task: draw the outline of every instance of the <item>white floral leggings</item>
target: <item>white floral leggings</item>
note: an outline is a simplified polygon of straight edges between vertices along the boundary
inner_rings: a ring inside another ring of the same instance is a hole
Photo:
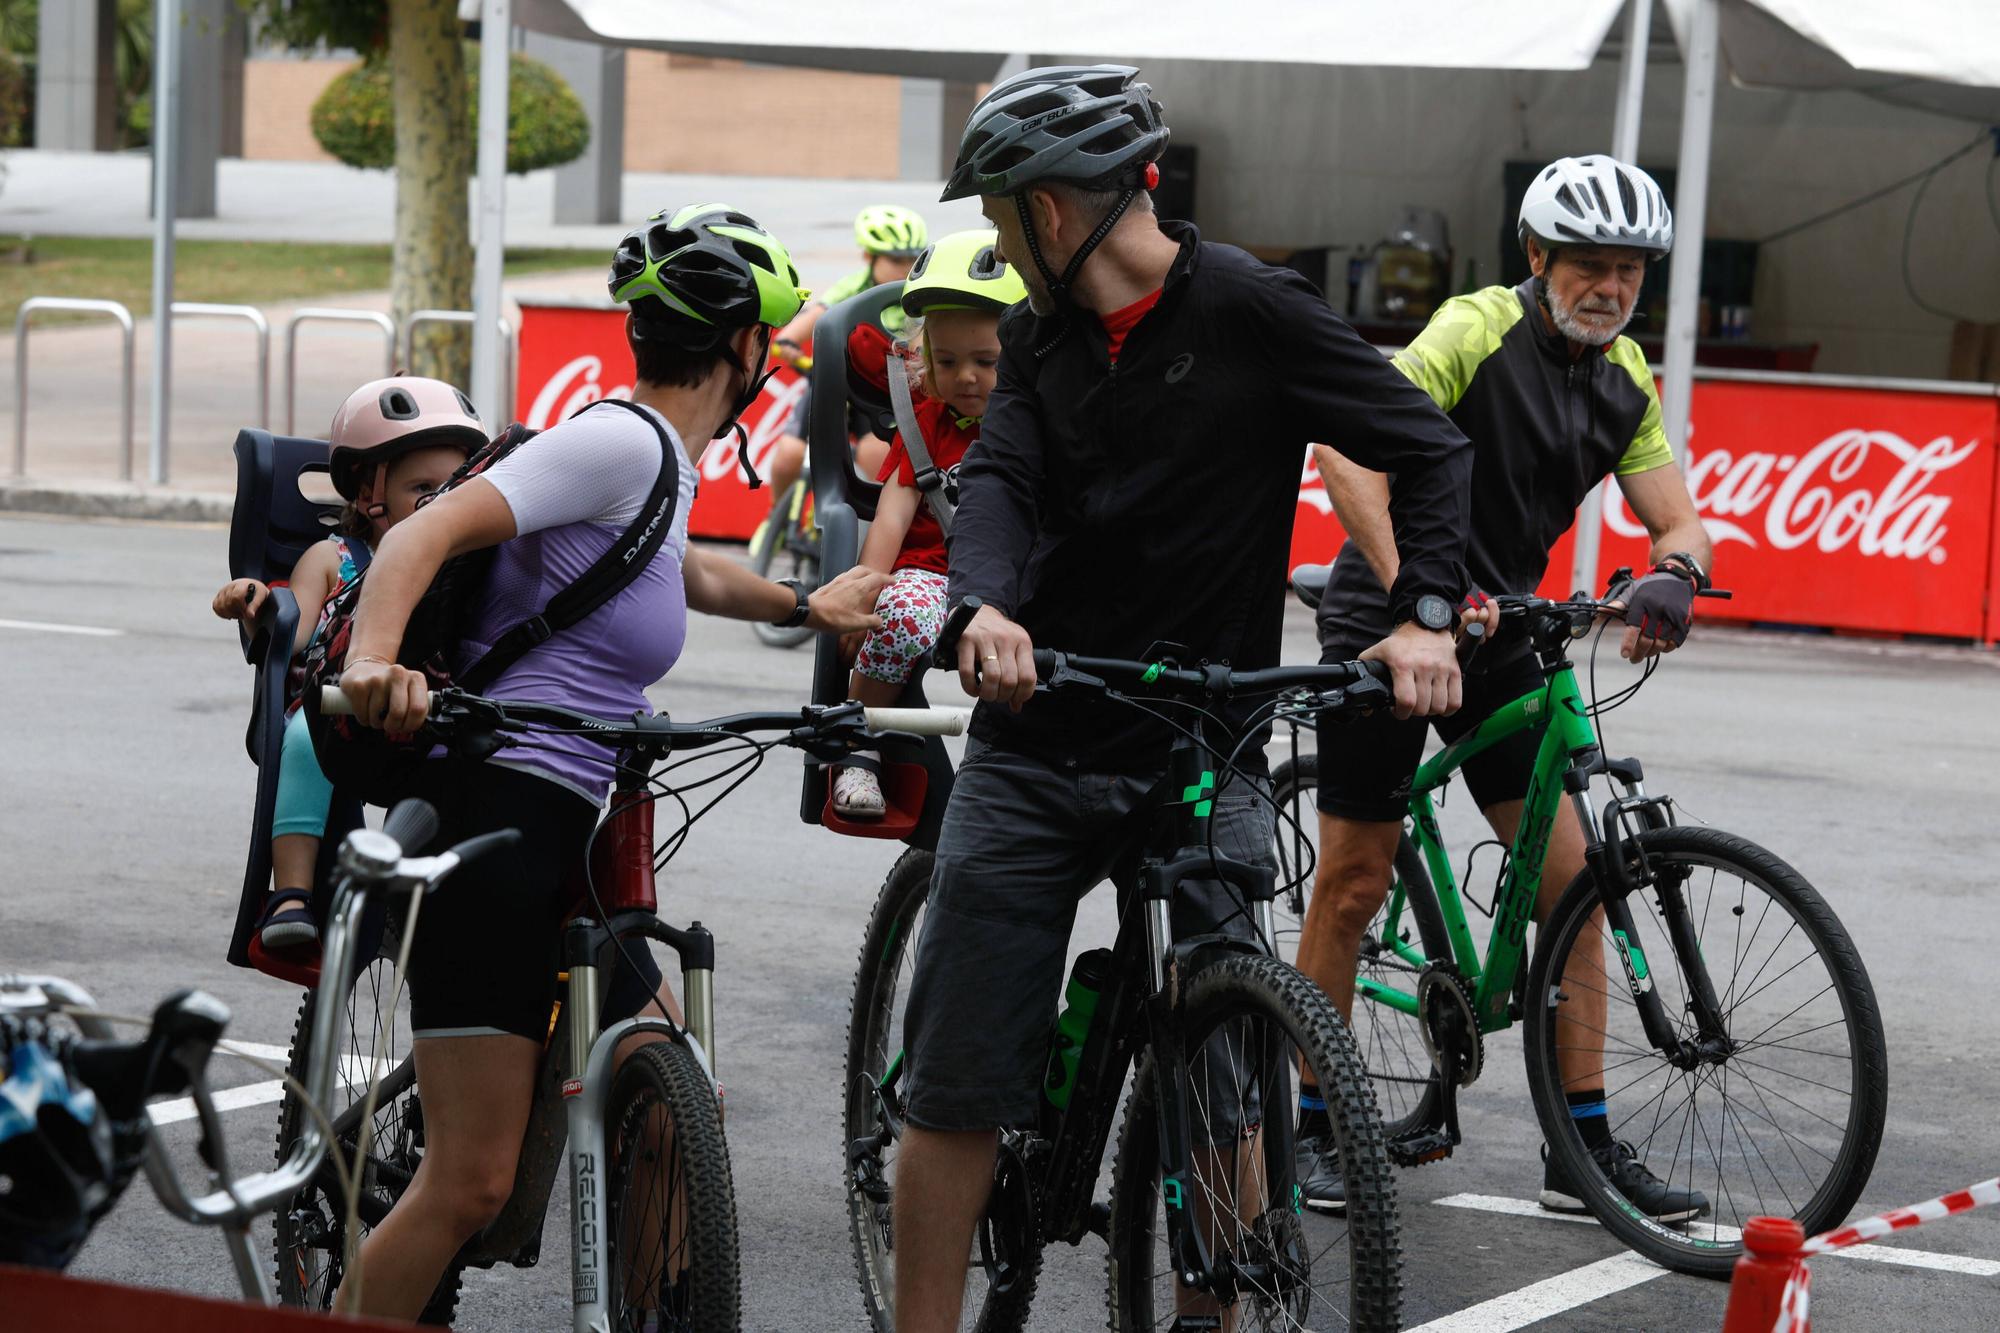
[[[907,681],[936,643],[945,619],[947,576],[924,569],[906,568],[895,573],[876,601],[875,612],[885,623],[865,637],[855,664],[859,674],[884,683],[899,684]]]

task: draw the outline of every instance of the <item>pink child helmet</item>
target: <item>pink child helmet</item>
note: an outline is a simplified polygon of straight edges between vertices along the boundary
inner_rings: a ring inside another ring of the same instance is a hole
[[[469,455],[489,440],[466,394],[442,380],[406,375],[374,380],[355,390],[335,413],[330,430],[330,478],[340,495],[351,502],[357,500],[367,468],[375,468],[378,492],[386,466],[407,452],[432,447],[456,447]],[[376,504],[370,516],[378,518],[382,505]]]

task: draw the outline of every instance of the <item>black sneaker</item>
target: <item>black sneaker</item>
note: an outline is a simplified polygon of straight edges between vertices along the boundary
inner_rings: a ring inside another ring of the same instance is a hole
[[[1638,1158],[1631,1144],[1620,1141],[1593,1151],[1592,1156],[1609,1181],[1631,1203],[1644,1214],[1664,1223],[1679,1223],[1705,1216],[1711,1211],[1708,1201],[1699,1191],[1672,1187],[1655,1176]],[[1567,1214],[1582,1214],[1588,1211],[1578,1191],[1545,1144],[1542,1149],[1546,1178],[1538,1201],[1544,1210]]]
[[[1295,1164],[1295,1178],[1305,1205],[1320,1212],[1344,1214],[1346,1210],[1343,1179],[1334,1147],[1329,1138],[1320,1134],[1301,1138],[1297,1146]]]

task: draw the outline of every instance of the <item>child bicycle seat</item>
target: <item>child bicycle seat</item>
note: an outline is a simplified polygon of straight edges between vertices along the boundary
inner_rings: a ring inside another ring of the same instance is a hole
[[[318,966],[267,955],[255,939],[256,925],[271,878],[271,831],[286,720],[285,687],[300,613],[289,588],[275,587],[255,621],[240,626],[243,657],[256,671],[252,708],[245,739],[247,752],[259,770],[250,844],[228,956],[230,963],[308,986],[317,984]],[[326,441],[278,436],[262,430],[242,429],[236,438],[237,486],[228,539],[229,576],[270,583],[285,580],[306,550],[332,533],[341,508],[337,500],[319,501],[305,495],[300,479],[327,472],[329,447]],[[360,805],[337,793],[322,846],[321,882],[344,833],[362,824]]]
[[[879,416],[878,407],[850,374],[849,351],[851,334],[898,300],[904,284],[892,281],[871,287],[826,311],[813,328],[812,402],[808,427],[808,453],[816,520],[821,532],[820,574],[828,582],[855,565],[860,547],[862,524],[874,517],[882,486],[854,471],[847,427],[851,406]],[[889,803],[884,818],[874,821],[844,821],[831,810],[829,768],[809,760],[804,767],[801,820],[852,835],[901,839],[910,846],[934,849],[955,772],[940,737],[923,741],[920,763],[902,745],[885,747],[883,785]],[[849,672],[839,653],[839,635],[820,633],[816,641],[812,702],[825,706],[847,699]],[[927,707],[921,671],[914,673],[897,705],[907,707]]]

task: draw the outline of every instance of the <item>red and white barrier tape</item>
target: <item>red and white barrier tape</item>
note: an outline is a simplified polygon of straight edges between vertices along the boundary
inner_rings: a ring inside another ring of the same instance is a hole
[[[1773,1333],[1809,1333],[1809,1298],[1810,1272],[1803,1260],[1815,1254],[1829,1253],[1940,1219],[2000,1202],[2000,1176],[1930,1201],[1871,1217],[1807,1240],[1801,1248],[1800,1256],[1782,1294]]]

